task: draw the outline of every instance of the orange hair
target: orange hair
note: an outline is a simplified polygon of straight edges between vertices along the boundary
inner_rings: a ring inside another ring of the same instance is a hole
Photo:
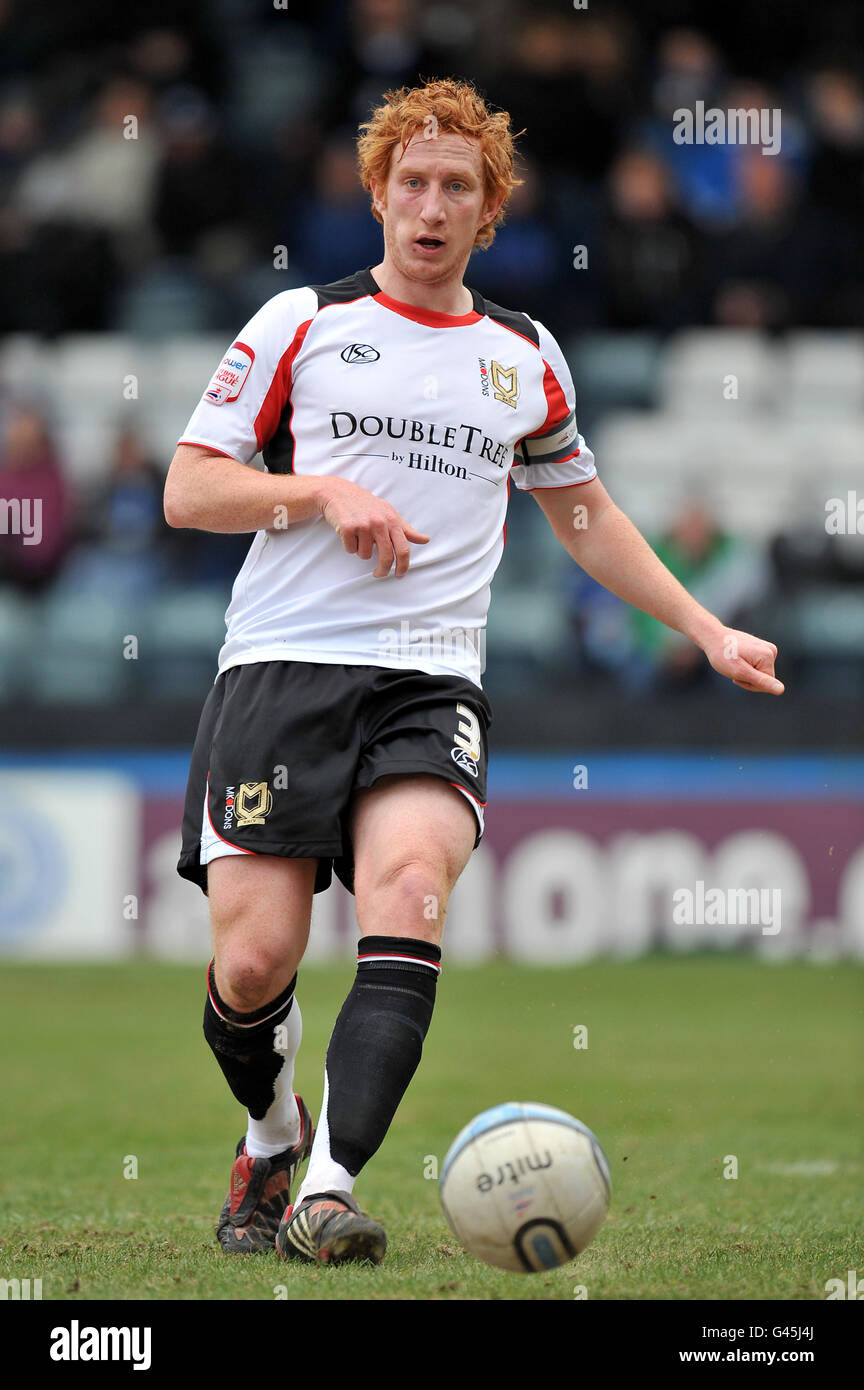
[[[400,144],[402,153],[413,136],[430,128],[479,140],[483,168],[485,198],[491,199],[504,194],[504,202],[493,220],[478,229],[474,245],[485,249],[492,243],[496,229],[503,221],[505,207],[513,188],[523,181],[513,177],[514,146],[509,114],[503,111],[491,112],[472,84],[451,79],[428,80],[422,87],[404,88],[384,93],[384,103],[374,110],[371,119],[360,126],[361,134],[358,140],[358,158],[362,186],[371,194],[372,178],[383,186],[388,179],[393,151]],[[378,221],[382,220],[373,203],[372,213]],[[432,117],[438,126],[429,125]]]

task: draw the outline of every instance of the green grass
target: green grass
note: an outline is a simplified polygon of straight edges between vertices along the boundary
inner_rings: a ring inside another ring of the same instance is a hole
[[[850,964],[769,966],[739,957],[663,958],[552,970],[501,964],[445,970],[423,1062],[384,1145],[357,1184],[360,1203],[387,1226],[391,1247],[381,1268],[316,1269],[283,1265],[274,1255],[243,1260],[222,1258],[212,1236],[243,1116],[201,1038],[203,970],[153,964],[63,967],[4,965],[0,985],[3,1112],[0,1277],[42,1278],[44,1299],[269,1299],[280,1285],[289,1299],[572,1299],[577,1284],[593,1299],[823,1299],[825,1280],[864,1266],[861,1226],[862,968]],[[456,1131],[478,1111],[507,1099],[539,1099],[575,1113],[597,1133],[611,1163],[614,1196],[608,1222],[576,1263],[545,1275],[515,1276],[483,1266],[461,1250],[443,1222],[435,1182],[423,1177],[429,1155],[441,1159]],[[303,970],[299,989],[306,1033],[297,1068],[297,1085],[317,1112],[326,1039],[353,974],[349,964]],[[575,1024],[588,1026],[588,1050],[572,1047]],[[725,1156],[737,1155],[739,1178],[723,1179]],[[124,1160],[137,1157],[138,1180],[123,1179]]]

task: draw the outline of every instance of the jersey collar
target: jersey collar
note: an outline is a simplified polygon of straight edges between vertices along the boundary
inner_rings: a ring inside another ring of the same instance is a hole
[[[393,299],[381,290],[368,267],[357,275],[359,283],[373,299],[384,307],[413,321],[430,327],[443,328],[465,326],[478,322],[485,314],[484,300],[477,292],[468,286],[473,302],[473,309],[464,315],[451,315],[418,307]]]

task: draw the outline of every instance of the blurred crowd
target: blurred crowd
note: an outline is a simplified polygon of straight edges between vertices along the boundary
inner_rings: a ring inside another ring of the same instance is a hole
[[[62,457],[52,438],[48,424],[35,406],[15,403],[5,411],[0,453],[0,493],[4,514],[0,519],[0,584],[23,595],[39,595],[59,584],[80,594],[99,593],[146,598],[173,586],[218,586],[227,592],[248,550],[250,535],[218,536],[205,532],[173,531],[165,523],[162,502],[165,469],[152,460],[134,429],[121,424],[114,438],[106,473],[92,487],[71,488]],[[16,502],[23,508],[38,506],[38,544],[32,538],[33,525],[16,529],[6,523]]]
[[[60,0],[6,2],[0,17],[0,330],[50,334],[111,328],[148,335],[236,329],[267,295],[294,284],[327,282],[378,259],[382,242],[355,173],[355,130],[386,89],[429,75],[471,76],[520,131],[522,185],[512,199],[506,235],[474,259],[469,280],[490,297],[527,307],[556,331],[582,326],[660,328],[709,323],[770,327],[858,325],[864,316],[864,91],[861,49],[831,17],[832,0],[819,8],[827,42],[796,51],[783,30],[772,35],[775,62],[723,47],[704,24],[660,26],[643,5],[585,8],[488,0],[362,0],[324,5],[236,0],[189,0],[122,15],[103,0],[79,6],[77,23]],[[782,111],[780,151],[769,156],[753,145],[676,144],[674,111],[704,108]]]
[[[162,666],[135,668],[151,695],[203,693],[212,676],[231,585],[252,537],[169,529],[162,507],[164,471],[132,428],[120,424],[113,439],[108,469],[88,487],[72,488],[47,422],[34,406],[19,404],[6,409],[0,449],[0,661],[0,696],[18,680],[34,697],[96,699],[121,696],[125,687],[116,680],[119,623],[136,632],[144,624],[165,639]],[[732,534],[698,496],[670,499],[669,526],[650,538],[659,556],[696,598],[731,625],[769,633],[783,645],[784,673],[800,687],[860,701],[864,694],[864,552],[860,535],[828,535],[817,514],[803,530],[783,526],[759,539]],[[528,495],[513,493],[508,529],[511,536],[494,592],[507,629],[494,628],[487,653],[497,688],[517,687],[545,670],[579,676],[584,688],[612,683],[633,692],[671,694],[710,684],[726,689],[689,641],[620,600],[565,558]],[[63,630],[68,647],[65,678],[57,684],[56,645],[43,642],[44,627]],[[519,599],[531,607],[527,627],[514,617]],[[8,526],[17,501],[27,526]],[[93,650],[80,651],[80,633],[86,629]],[[554,608],[557,615],[548,630],[539,619]],[[114,674],[110,684],[100,678],[99,665]],[[73,680],[72,663],[84,668]],[[37,521],[39,544],[31,543]]]
[[[858,328],[864,319],[864,52],[844,0],[827,0],[821,11],[825,42],[797,47],[768,0],[762,44],[748,52],[740,27],[713,27],[678,5],[674,24],[646,15],[635,2],[594,9],[499,0],[353,0],[321,6],[301,0],[154,0],[143,13],[95,0],[71,8],[62,0],[0,0],[0,333],[57,338],[112,330],[143,341],[235,332],[266,298],[294,285],[331,281],[381,258],[381,233],[356,176],[355,131],[386,89],[435,75],[470,76],[520,132],[519,184],[494,247],[474,256],[466,279],[490,298],[542,318],[566,346],[600,331],[647,330],[661,340],[691,325],[763,330]],[[11,399],[0,384],[0,496],[9,518],[16,499],[43,499],[39,545],[0,525],[0,596],[35,605],[59,592],[150,598],[194,590],[222,605],[251,538],[170,532],[161,513],[165,465],[120,416],[107,463],[90,487],[73,487],[44,402]],[[698,500],[682,498],[680,512],[654,543],[671,569],[706,603],[745,625],[767,611],[778,615],[801,575],[816,590],[848,580],[839,541],[777,533],[760,547],[727,533]],[[688,646],[572,570],[559,597],[572,622],[572,661],[585,673],[609,673],[632,689],[682,688],[709,677]],[[707,108],[782,111],[781,146],[772,156],[751,145],[676,144],[674,113],[699,102]]]

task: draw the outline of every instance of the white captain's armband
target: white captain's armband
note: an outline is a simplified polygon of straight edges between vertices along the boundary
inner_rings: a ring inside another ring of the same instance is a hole
[[[571,411],[564,421],[560,422],[545,434],[529,436],[522,440],[520,448],[527,464],[559,464],[579,456],[581,443],[574,411]]]

